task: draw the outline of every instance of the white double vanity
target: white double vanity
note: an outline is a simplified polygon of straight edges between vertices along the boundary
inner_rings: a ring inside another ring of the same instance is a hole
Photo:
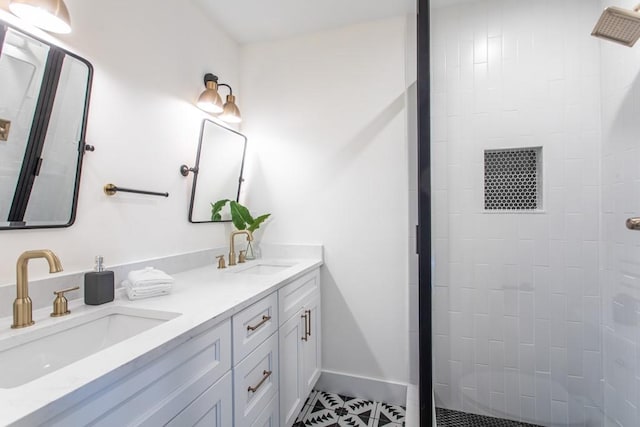
[[[47,308],[34,311],[35,326],[18,330],[9,329],[10,318],[4,318],[0,336],[0,425],[31,426],[85,425],[106,426],[142,425],[149,426],[291,426],[320,375],[321,363],[320,269],[322,257],[320,247],[316,256],[307,258],[284,257],[259,259],[225,269],[217,269],[214,263],[173,274],[175,284],[171,295],[129,302],[121,292],[114,302],[95,307],[85,306],[78,300],[70,302],[71,314],[62,318],[49,318]]]

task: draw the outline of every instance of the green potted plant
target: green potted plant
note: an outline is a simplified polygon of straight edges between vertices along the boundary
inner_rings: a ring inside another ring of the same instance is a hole
[[[211,220],[215,222],[222,221],[222,217],[221,212],[225,205],[229,204],[232,224],[239,230],[247,230],[254,233],[267,218],[271,215],[270,213],[264,214],[254,218],[246,207],[235,201],[227,199],[222,199],[214,203],[211,203]],[[247,244],[246,257],[248,259],[254,259],[256,258],[251,240]]]

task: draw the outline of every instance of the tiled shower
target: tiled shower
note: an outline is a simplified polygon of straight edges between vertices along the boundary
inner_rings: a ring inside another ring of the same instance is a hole
[[[567,0],[479,0],[463,2],[434,1],[431,8],[432,114],[432,235],[434,259],[433,308],[434,393],[438,407],[549,426],[640,426],[640,233],[625,229],[625,218],[640,215],[640,45],[630,49],[589,36],[603,8],[612,5],[632,9],[633,1]]]

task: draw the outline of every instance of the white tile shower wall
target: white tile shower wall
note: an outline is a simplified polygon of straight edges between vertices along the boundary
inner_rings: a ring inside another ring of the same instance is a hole
[[[435,393],[438,406],[548,425],[566,425],[576,419],[599,425],[602,410],[599,317],[600,294],[598,284],[600,104],[599,42],[588,35],[599,13],[599,1],[518,2],[509,0],[486,0],[432,10],[432,100],[433,216],[435,273],[434,286]],[[543,211],[532,213],[486,213],[483,209],[483,151],[488,149],[542,146],[543,166]]]
[[[607,425],[618,425],[623,427],[638,426],[640,420],[640,234],[626,229],[624,225],[625,218],[640,215],[640,146],[637,139],[640,134],[640,51],[637,47],[630,49],[607,42],[602,42],[602,149],[603,201],[601,211],[603,232],[601,242],[600,260],[602,267],[600,282],[602,290],[602,305],[604,373],[604,394],[605,420]],[[616,6],[631,9],[636,4],[632,1],[603,1],[601,7]]]

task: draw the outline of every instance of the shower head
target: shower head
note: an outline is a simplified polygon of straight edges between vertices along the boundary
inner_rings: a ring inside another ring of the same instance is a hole
[[[593,30],[591,35],[631,47],[632,47],[640,37],[640,4],[635,7],[633,11],[613,6],[606,8],[603,12],[599,20]]]

